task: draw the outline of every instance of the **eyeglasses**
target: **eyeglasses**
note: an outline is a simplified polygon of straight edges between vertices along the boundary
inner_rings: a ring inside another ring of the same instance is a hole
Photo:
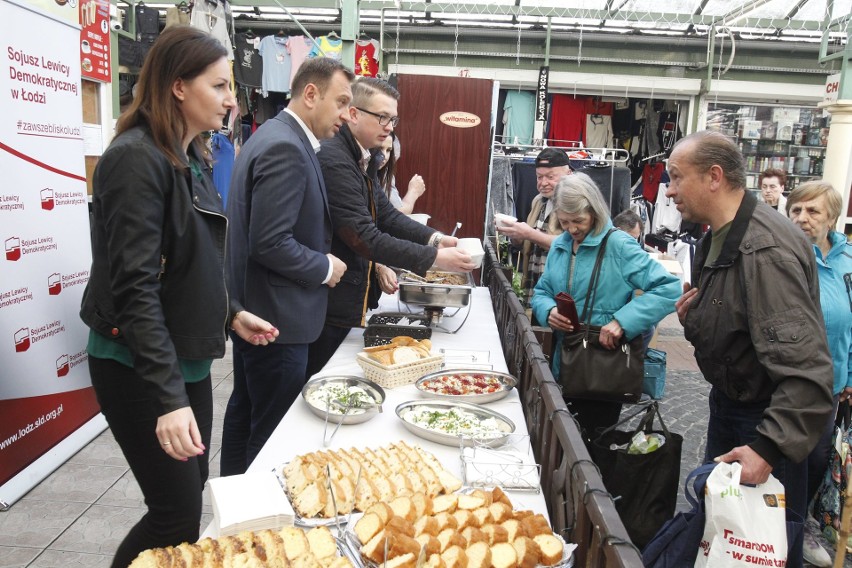
[[[399,123],[400,117],[396,116],[394,117],[390,117],[384,114],[380,114],[358,107],[354,107],[360,111],[366,113],[375,117],[378,119],[379,125],[384,126],[390,124],[395,128]]]

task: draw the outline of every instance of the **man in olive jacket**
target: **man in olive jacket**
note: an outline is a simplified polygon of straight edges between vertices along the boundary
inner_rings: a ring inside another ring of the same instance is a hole
[[[772,474],[784,483],[787,507],[805,517],[807,471],[805,459],[816,444],[832,409],[833,368],[820,307],[818,278],[812,246],[797,227],[745,189],[744,159],[735,144],[720,132],[702,131],[682,139],[673,150],[668,167],[671,181],[665,196],[673,198],[685,220],[709,224],[712,229],[697,247],[692,280],[695,287],[685,293],[675,305],[687,339],[694,345],[697,364],[712,387],[709,397],[710,412],[705,459],[726,462],[739,461],[742,467],[741,483],[761,484]],[[802,566],[801,542],[790,554],[786,566]]]
[[[353,97],[349,124],[343,126],[334,138],[324,141],[318,156],[326,186],[334,233],[330,251],[349,267],[337,287],[329,291],[328,309],[322,334],[309,348],[307,377],[317,373],[331,357],[352,327],[363,326],[367,309],[376,307],[382,291],[376,276],[375,263],[406,269],[421,275],[434,265],[442,270],[471,271],[474,267],[469,255],[456,248],[457,239],[442,234],[410,219],[393,207],[382,190],[374,171],[368,169],[371,159],[371,149],[378,148],[399,121],[397,114],[398,91],[383,80],[361,77],[352,85]],[[384,291],[391,294],[395,289],[389,285]]]

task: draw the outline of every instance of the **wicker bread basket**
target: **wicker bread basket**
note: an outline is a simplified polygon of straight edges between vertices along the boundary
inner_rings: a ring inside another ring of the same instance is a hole
[[[444,362],[444,355],[437,355],[411,362],[391,365],[383,365],[372,359],[363,353],[356,354],[356,360],[363,370],[366,378],[387,389],[412,384],[426,374],[440,370]]]

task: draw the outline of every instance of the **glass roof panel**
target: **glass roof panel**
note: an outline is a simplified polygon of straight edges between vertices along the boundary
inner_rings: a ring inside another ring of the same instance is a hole
[[[658,12],[663,11],[671,13],[690,14],[694,12],[700,4],[700,0],[669,0],[662,7],[659,0],[627,0],[619,10],[622,14],[634,12]],[[618,2],[615,2],[615,6],[618,6]]]

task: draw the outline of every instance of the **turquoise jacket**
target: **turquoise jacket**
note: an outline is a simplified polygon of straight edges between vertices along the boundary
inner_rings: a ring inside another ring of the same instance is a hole
[[[845,387],[852,387],[852,358],[849,353],[852,348],[852,247],[844,235],[838,232],[832,232],[828,235],[831,245],[828,255],[824,258],[819,248],[814,245],[819,280],[820,302],[825,323],[829,349],[833,359],[834,379],[833,394],[838,395]]]
[[[614,231],[609,238],[603,260],[592,314],[586,318],[593,325],[604,326],[616,318],[623,330],[628,341],[648,329],[674,310],[675,303],[682,293],[680,280],[666,271],[661,265],[650,257],[635,240],[623,231]],[[597,235],[589,234],[580,245],[576,257],[572,287],[568,290],[568,277],[573,241],[569,233],[563,233],[554,241],[548,254],[544,272],[536,285],[531,304],[534,315],[539,322],[547,322],[550,311],[556,306],[555,297],[559,292],[566,291],[574,298],[578,314],[582,318],[590,278],[602,239],[613,226],[609,220],[603,231]],[[562,333],[557,331],[555,352],[552,365],[554,376],[559,376]],[[634,290],[642,290],[644,294],[634,297]]]

